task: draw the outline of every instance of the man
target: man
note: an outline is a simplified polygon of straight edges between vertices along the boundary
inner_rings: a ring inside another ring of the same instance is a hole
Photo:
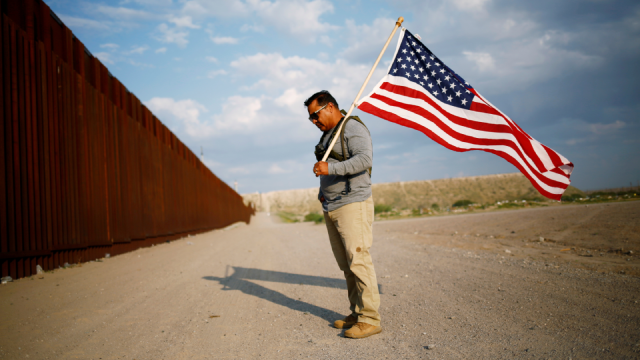
[[[372,226],[374,215],[374,208],[371,187],[370,171],[372,164],[372,143],[369,131],[357,117],[349,118],[344,127],[344,134],[336,133],[341,121],[345,121],[336,101],[328,91],[322,91],[313,95],[304,102],[309,114],[309,118],[323,133],[316,150],[317,163],[313,167],[314,174],[320,177],[320,188],[318,198],[322,204],[331,246],[338,265],[345,275],[351,312],[345,319],[335,321],[334,326],[340,329],[348,329],[344,336],[352,338],[363,338],[382,332],[378,310],[380,301],[376,276],[369,251],[372,244]],[[338,139],[327,162],[320,161],[331,140],[335,135]]]

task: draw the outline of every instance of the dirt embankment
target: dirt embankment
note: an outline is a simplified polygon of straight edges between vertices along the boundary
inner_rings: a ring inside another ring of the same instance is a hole
[[[520,173],[503,174],[444,179],[373,184],[372,189],[375,203],[387,205],[400,209],[430,208],[435,203],[440,209],[449,207],[458,200],[469,200],[474,203],[483,204],[506,200],[523,200],[544,199],[533,187],[527,178]],[[254,202],[258,211],[271,212],[275,213],[283,211],[299,215],[303,215],[313,212],[321,212],[321,206],[317,200],[318,188],[278,191],[263,193],[246,194],[242,195],[246,202]],[[582,192],[577,188],[570,186],[564,194],[569,195]]]

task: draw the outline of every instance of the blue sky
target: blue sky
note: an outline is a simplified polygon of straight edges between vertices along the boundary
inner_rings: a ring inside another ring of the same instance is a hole
[[[203,148],[204,162],[218,177],[231,184],[237,180],[239,193],[313,187],[319,183],[312,173],[314,147],[321,134],[308,120],[303,101],[314,92],[325,89],[333,93],[342,108],[348,109],[399,15],[405,18],[404,26],[422,37],[422,41],[441,59],[537,140],[557,151],[575,164],[571,183],[584,190],[634,185],[640,178],[640,84],[640,4],[635,1],[593,0],[589,1],[409,0],[382,1],[276,0],[132,0],[112,1],[50,0],[46,2],[95,56],[198,156]],[[443,148],[420,133],[355,110],[371,130],[374,146],[373,183],[516,172],[516,168],[497,156],[479,151],[457,153]],[[369,90],[383,75],[395,49],[394,39],[369,85]]]

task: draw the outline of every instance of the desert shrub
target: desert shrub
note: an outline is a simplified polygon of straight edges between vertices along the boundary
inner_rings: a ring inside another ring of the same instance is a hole
[[[431,210],[432,209],[435,211],[439,211],[440,209],[438,204],[437,203],[433,203],[431,206]]]
[[[389,205],[379,204],[374,206],[374,213],[377,214],[383,213],[390,212],[392,211],[392,207]]]
[[[317,224],[319,224],[325,221],[324,216],[320,214],[313,212],[306,215],[305,214],[304,221],[307,222],[311,222],[311,221]]]
[[[456,207],[464,207],[468,206],[473,203],[472,201],[468,200],[458,200],[451,206]]]
[[[545,199],[539,196],[523,196],[519,198],[523,199],[521,200],[525,200],[528,202],[541,202],[545,201]]]
[[[498,206],[499,209],[510,208],[517,208],[524,207],[524,204],[522,203],[515,203],[512,202],[508,203],[504,203]]]
[[[564,195],[561,197],[561,201],[566,202],[572,202],[577,200],[581,198],[582,196],[582,195],[575,193],[571,195]]]
[[[286,212],[279,212],[277,215],[280,217],[283,222],[288,223],[292,223],[299,222],[298,216],[292,213]]]

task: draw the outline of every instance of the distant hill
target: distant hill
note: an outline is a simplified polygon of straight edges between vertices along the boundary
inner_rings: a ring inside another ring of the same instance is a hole
[[[455,202],[461,200],[468,200],[474,203],[483,204],[506,200],[546,200],[521,173],[502,174],[443,179],[372,184],[372,188],[375,205],[381,204],[388,205],[399,210],[406,209],[428,208],[435,204],[442,208],[450,207]],[[254,203],[257,211],[274,212],[283,211],[301,215],[313,212],[322,212],[321,207],[317,199],[318,187],[312,188],[269,192],[261,194],[257,193],[242,195],[245,201]],[[582,191],[570,185],[564,195],[570,195],[576,193],[583,195]]]

